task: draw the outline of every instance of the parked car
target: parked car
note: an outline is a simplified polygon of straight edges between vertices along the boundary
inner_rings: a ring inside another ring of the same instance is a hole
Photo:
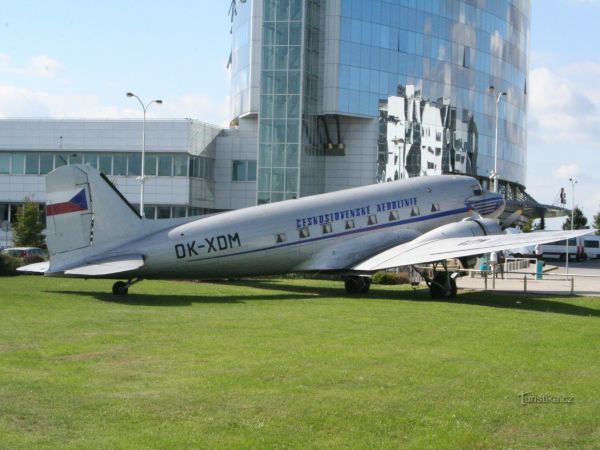
[[[4,255],[8,255],[8,256],[21,258],[30,256],[34,256],[45,257],[45,255],[42,249],[35,247],[10,247],[2,250],[0,253]]]

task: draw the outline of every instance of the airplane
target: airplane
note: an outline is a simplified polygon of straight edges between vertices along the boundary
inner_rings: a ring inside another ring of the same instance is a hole
[[[449,270],[445,260],[456,257],[466,266],[474,263],[476,255],[564,239],[589,233],[585,230],[507,234],[503,231],[510,223],[500,224],[497,219],[504,210],[505,200],[500,194],[483,190],[477,180],[469,176],[451,175],[428,176],[383,183],[256,206],[194,218],[151,220],[142,218],[105,175],[89,165],[68,165],[56,169],[46,176],[47,243],[50,257],[49,261],[22,267],[23,272],[42,273],[46,276],[117,279],[112,288],[113,295],[125,296],[132,285],[144,279],[205,279],[284,274],[294,272],[327,272],[341,275],[348,294],[366,294],[370,286],[370,277],[377,271],[395,267],[430,263],[434,265],[433,276],[420,269],[433,298],[452,298],[456,296],[456,278],[462,272]]]

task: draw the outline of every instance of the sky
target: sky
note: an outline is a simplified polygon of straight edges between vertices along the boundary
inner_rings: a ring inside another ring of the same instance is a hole
[[[153,99],[163,99],[163,105],[153,104],[148,111],[148,118],[190,118],[225,126],[229,118],[228,109],[229,80],[226,68],[230,46],[229,0],[105,0],[101,1],[43,0],[0,0],[0,117],[40,118],[141,118],[141,107],[135,99],[127,98],[125,93],[131,91],[147,102]],[[600,0],[532,0],[528,122],[527,192],[541,203],[556,204],[561,186],[567,190],[569,208],[572,202],[572,188],[569,178],[576,180],[575,201],[590,221],[600,209]],[[559,228],[564,219],[549,221],[550,228]]]

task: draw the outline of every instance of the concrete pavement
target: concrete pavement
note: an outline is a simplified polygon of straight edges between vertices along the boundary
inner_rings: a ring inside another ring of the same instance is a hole
[[[531,264],[528,269],[521,269],[512,273],[505,273],[504,279],[498,277],[494,280],[488,275],[486,289],[486,279],[478,273],[474,273],[473,277],[469,276],[462,277],[457,279],[457,285],[459,289],[474,290],[486,290],[500,292],[539,293],[561,295],[600,296],[600,260],[594,260],[580,263],[570,262],[567,276],[565,264],[554,260],[547,260],[542,280],[535,280],[535,265]]]

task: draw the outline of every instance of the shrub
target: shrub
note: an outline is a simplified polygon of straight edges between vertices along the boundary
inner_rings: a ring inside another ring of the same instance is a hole
[[[22,258],[21,259],[22,264],[20,265],[27,265],[42,262],[46,260],[41,256],[37,255],[30,255]]]
[[[6,255],[0,255],[0,276],[16,275],[17,273],[16,269],[22,265],[20,259],[16,258]]]
[[[404,284],[409,283],[409,278],[407,273],[401,272],[398,273],[381,271],[374,274],[372,278],[372,282],[376,284],[389,285]]]

